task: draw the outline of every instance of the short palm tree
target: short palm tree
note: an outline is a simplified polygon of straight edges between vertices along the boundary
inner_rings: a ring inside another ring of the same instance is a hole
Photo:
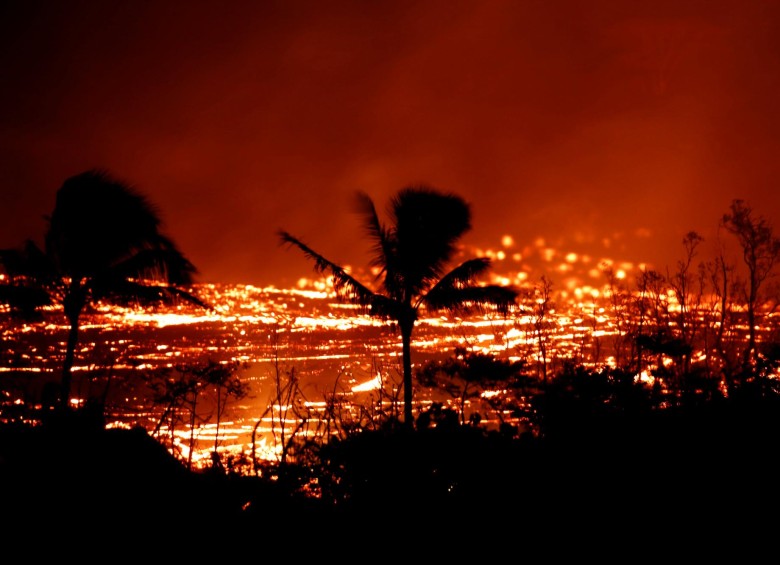
[[[445,270],[458,251],[456,243],[464,233],[471,229],[471,209],[468,203],[458,195],[442,192],[427,186],[410,186],[402,189],[391,199],[388,212],[392,221],[388,227],[381,223],[372,199],[364,193],[358,193],[358,211],[363,218],[368,236],[374,242],[372,266],[379,269],[376,281],[381,288],[377,293],[364,285],[338,265],[327,259],[297,238],[284,231],[279,232],[281,243],[295,246],[314,262],[316,272],[332,274],[334,287],[340,298],[365,307],[369,314],[397,322],[402,338],[404,409],[404,425],[413,429],[413,409],[411,347],[413,330],[421,309],[462,314],[490,309],[506,313],[515,305],[518,292],[511,287],[478,284],[478,278],[490,268],[490,260],[486,258],[468,259],[451,270]]]
[[[88,305],[99,302],[152,304],[181,300],[207,307],[201,300],[182,287],[192,282],[197,271],[172,241],[160,231],[161,221],[156,210],[144,196],[131,187],[110,177],[106,171],[90,170],[65,180],[57,192],[54,210],[49,218],[43,250],[31,240],[23,248],[0,251],[0,262],[7,274],[5,292],[0,292],[0,298],[23,313],[46,304],[48,299],[61,305],[69,324],[69,332],[63,365],[59,402],[61,408],[68,408],[70,403],[71,373],[78,341],[81,316]]]

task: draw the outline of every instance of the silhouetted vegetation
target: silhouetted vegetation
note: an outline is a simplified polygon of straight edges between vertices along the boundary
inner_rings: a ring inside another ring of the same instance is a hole
[[[424,186],[402,188],[392,199],[388,210],[392,221],[390,226],[383,225],[372,200],[364,193],[358,193],[358,209],[363,217],[367,235],[374,245],[374,255],[371,265],[379,269],[377,279],[382,290],[378,293],[357,280],[342,267],[325,258],[297,238],[284,231],[280,232],[281,242],[300,248],[308,259],[314,260],[316,272],[332,274],[334,289],[342,298],[365,307],[370,315],[393,320],[398,324],[402,339],[404,422],[411,428],[413,424],[413,387],[411,353],[412,334],[420,309],[465,314],[494,309],[505,314],[515,306],[517,291],[507,286],[479,284],[479,278],[490,269],[490,260],[486,258],[467,259],[451,270],[446,269],[457,253],[456,243],[471,227],[471,208],[461,197]]]
[[[131,187],[111,178],[106,171],[90,170],[67,179],[57,192],[55,205],[44,237],[45,245],[43,249],[29,239],[21,250],[0,250],[0,262],[9,278],[0,288],[0,299],[16,311],[28,314],[34,309],[54,301],[61,306],[70,327],[62,368],[59,409],[70,409],[71,373],[78,343],[81,318],[86,308],[100,301],[124,304],[133,303],[172,303],[186,301],[206,307],[199,299],[181,287],[192,282],[196,269],[170,239],[160,231],[161,221],[156,210],[144,196]]]
[[[526,544],[539,544],[539,531],[569,538],[584,534],[649,543],[645,535],[709,544],[719,535],[744,533],[744,519],[753,525],[762,511],[772,513],[778,500],[776,447],[780,436],[780,342],[773,315],[778,296],[770,283],[780,248],[770,226],[739,200],[722,220],[741,248],[748,276],[742,279],[722,247],[714,261],[695,264],[703,238],[691,231],[683,240],[683,258],[673,273],[643,269],[633,282],[605,267],[609,292],[606,301],[616,328],[609,351],[596,332],[596,313],[579,323],[594,330],[574,357],[559,356],[552,345],[551,281],[543,279],[524,294],[508,288],[477,285],[475,277],[488,269],[487,259],[467,260],[445,275],[443,266],[457,254],[453,243],[469,228],[468,207],[458,198],[423,189],[407,189],[391,202],[393,226],[382,227],[370,199],[361,195],[361,209],[377,251],[382,291],[378,294],[286,232],[280,236],[314,260],[318,271],[331,273],[339,295],[399,323],[403,338],[403,415],[398,398],[379,389],[377,403],[359,412],[350,409],[337,381],[324,398],[324,408],[315,412],[304,395],[296,370],[275,362],[271,399],[253,429],[270,420],[276,458],[260,459],[255,444],[244,457],[222,458],[219,452],[220,421],[228,402],[243,398],[248,391],[236,376],[237,365],[181,365],[150,380],[160,414],[154,435],[143,429],[110,430],[84,406],[66,421],[9,416],[16,409],[10,395],[0,407],[0,472],[7,484],[21,486],[6,497],[7,513],[31,518],[47,513],[67,514],[71,495],[87,512],[103,516],[146,519],[155,514],[161,523],[192,523],[194,516],[207,516],[227,526],[278,535],[298,528],[327,536],[380,529],[395,542],[396,528],[413,525],[424,533],[498,531],[503,525]],[[481,305],[531,317],[529,345],[510,360],[462,347],[447,358],[413,367],[409,356],[413,326],[421,309],[468,311]],[[192,464],[195,425],[213,419],[217,425],[212,464],[198,470]],[[434,401],[411,411],[412,384],[443,392],[455,402]],[[46,301],[33,293],[17,303],[19,314],[29,314]],[[182,454],[173,438],[179,426],[190,429],[190,442]]]
[[[215,422],[214,447],[212,454],[212,465],[219,467],[223,465],[219,451],[220,439],[220,428],[226,408],[229,402],[242,399],[249,394],[248,385],[242,382],[236,372],[243,366],[237,361],[225,364],[210,359],[202,363],[194,364],[182,364],[151,373],[148,379],[147,385],[151,391],[153,404],[163,406],[163,411],[152,433],[157,438],[173,453],[180,453],[185,446],[187,466],[191,470],[193,466],[193,456],[197,448],[195,434],[197,429],[204,424]],[[189,430],[189,441],[183,446],[176,440],[176,432],[181,423]]]

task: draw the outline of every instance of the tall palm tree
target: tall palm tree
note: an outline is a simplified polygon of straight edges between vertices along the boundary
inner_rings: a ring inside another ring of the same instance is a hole
[[[421,309],[462,313],[496,309],[504,314],[515,305],[518,292],[511,287],[478,284],[478,278],[490,268],[489,258],[467,259],[451,270],[445,271],[458,249],[456,243],[464,233],[471,229],[471,209],[469,204],[458,195],[442,192],[424,185],[403,187],[391,200],[388,209],[391,223],[388,227],[381,223],[372,199],[363,192],[357,194],[358,211],[362,217],[367,234],[374,244],[371,266],[380,269],[375,281],[381,289],[377,292],[364,285],[338,265],[327,259],[297,238],[284,231],[278,232],[282,243],[297,247],[313,262],[318,273],[328,272],[332,275],[334,287],[340,298],[365,307],[369,314],[397,322],[402,338],[403,383],[404,395],[404,423],[408,429],[413,428],[411,343],[413,330]]]
[[[6,284],[16,290],[0,293],[5,300],[23,311],[46,304],[45,295],[61,305],[69,324],[69,330],[61,380],[59,406],[65,410],[70,404],[71,375],[79,333],[81,317],[87,306],[102,301],[124,304],[134,303],[149,304],[181,300],[207,307],[205,303],[182,287],[192,282],[197,271],[172,241],[161,232],[161,221],[157,211],[144,196],[128,185],[114,179],[105,171],[94,169],[66,179],[57,192],[54,210],[48,220],[43,250],[30,239],[21,250],[0,250],[0,263],[8,275]],[[19,296],[28,299],[26,304],[19,301]]]

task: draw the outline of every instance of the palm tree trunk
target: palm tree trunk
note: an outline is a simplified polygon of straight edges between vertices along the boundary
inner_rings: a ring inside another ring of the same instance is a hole
[[[404,401],[404,424],[406,428],[410,430],[414,428],[413,411],[412,371],[411,360],[411,341],[412,327],[408,324],[401,323],[402,349],[403,375]]]
[[[63,365],[63,371],[61,380],[60,401],[60,408],[67,411],[69,405],[72,377],[72,367],[74,363],[76,345],[78,341],[79,327],[78,316],[70,318],[70,326],[65,357]]]
[[[86,302],[86,295],[85,291],[82,287],[80,279],[74,277],[63,300],[63,306],[64,312],[70,324],[62,375],[60,397],[60,408],[64,411],[68,409],[70,405],[70,396],[72,377],[72,368],[74,363],[76,346],[79,338],[79,323],[80,315]]]

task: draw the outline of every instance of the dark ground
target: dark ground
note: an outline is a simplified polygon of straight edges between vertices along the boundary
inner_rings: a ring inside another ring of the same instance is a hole
[[[44,545],[30,547],[46,552],[48,541],[64,537],[83,553],[104,554],[105,548],[158,555],[161,547],[176,551],[180,557],[191,551],[232,547],[233,557],[263,555],[263,547],[303,555],[305,547],[318,552],[310,560],[363,548],[361,560],[373,555],[401,556],[404,547],[444,557],[487,556],[500,546],[510,556],[569,557],[573,555],[630,563],[664,555],[693,558],[733,556],[742,563],[775,559],[780,531],[780,464],[777,459],[780,418],[774,406],[699,412],[696,417],[664,416],[649,424],[623,420],[573,429],[550,440],[514,440],[456,429],[368,434],[323,455],[331,467],[341,469],[340,483],[320,482],[339,504],[332,504],[291,493],[283,481],[189,471],[143,430],[70,429],[66,427],[10,425],[0,428],[0,477],[3,487],[3,516],[6,544],[33,534]]]

